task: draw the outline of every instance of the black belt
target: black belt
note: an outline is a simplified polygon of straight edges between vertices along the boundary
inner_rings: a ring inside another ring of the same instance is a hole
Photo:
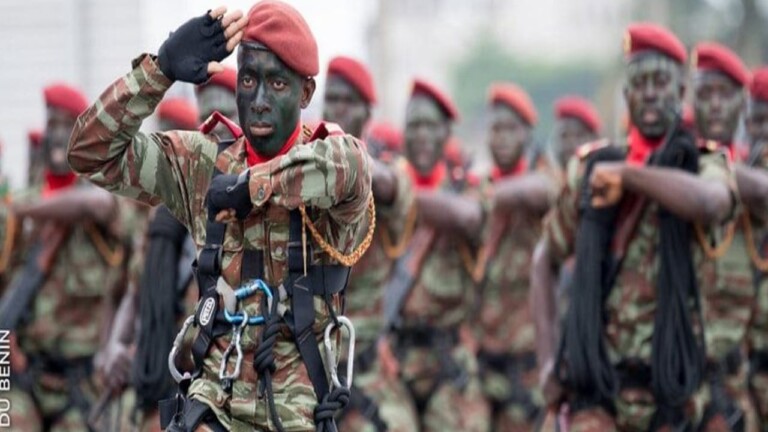
[[[403,347],[422,347],[431,348],[436,347],[447,348],[451,348],[459,344],[459,332],[457,327],[452,327],[447,329],[443,329],[426,325],[413,326],[400,328],[395,331],[397,338],[398,344]]]

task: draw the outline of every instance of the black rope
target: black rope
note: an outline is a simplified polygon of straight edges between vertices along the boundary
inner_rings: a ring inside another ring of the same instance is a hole
[[[611,289],[612,258],[610,254],[610,244],[614,230],[618,207],[596,208],[592,206],[588,179],[595,164],[599,162],[623,160],[625,153],[616,147],[607,147],[593,153],[588,160],[580,197],[580,221],[576,236],[576,264],[572,280],[570,305],[566,314],[557,360],[557,367],[560,379],[581,404],[611,406],[617,389],[617,378],[607,352],[604,331],[606,319],[604,303]]]
[[[278,299],[274,297],[271,311],[264,296],[262,304],[262,309],[266,319],[260,342],[255,351],[253,365],[260,377],[259,392],[259,399],[266,395],[271,419],[275,426],[275,429],[279,432],[283,432],[284,430],[275,404],[272,383],[272,375],[276,372],[276,367],[274,355],[274,349],[280,329],[281,316],[277,313]]]
[[[659,270],[656,291],[656,309],[652,347],[652,388],[659,411],[658,425],[679,423],[686,402],[700,386],[704,375],[706,357],[703,334],[696,335],[693,328],[693,319],[690,304],[691,299],[701,322],[700,296],[694,271],[691,246],[692,232],[691,224],[663,208],[659,208]],[[668,144],[658,154],[657,162],[660,166],[678,168],[690,173],[698,173],[698,151],[693,139],[687,132],[677,131]],[[665,413],[671,413],[671,418]]]
[[[167,359],[174,340],[177,326],[176,320],[178,265],[182,247],[187,235],[187,229],[178,222],[166,207],[161,206],[149,226],[149,236],[146,261],[139,287],[139,318],[141,324],[133,370],[133,380],[137,393],[138,403],[145,408],[156,407],[157,401],[172,396],[174,391],[174,384],[167,368]]]
[[[347,388],[343,378],[339,378],[343,387],[335,387],[323,397],[319,404],[314,408],[314,419],[316,426],[316,432],[336,432],[337,428],[334,420],[336,415],[339,411],[343,410],[348,406],[350,399],[350,390]]]

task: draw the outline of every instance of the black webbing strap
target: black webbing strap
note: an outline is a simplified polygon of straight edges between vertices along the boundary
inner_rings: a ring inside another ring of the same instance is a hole
[[[312,253],[311,242],[307,242],[307,275],[304,274],[304,252],[302,242],[302,220],[300,212],[294,209],[290,214],[288,252],[288,275],[285,281],[284,285],[291,298],[291,310],[286,316],[286,321],[293,332],[296,345],[303,361],[319,402],[329,391],[329,384],[322,358],[315,335],[312,329],[315,320],[314,297],[316,295],[326,298],[331,295],[342,291],[346,285],[349,274],[349,268],[344,266],[324,265],[311,265]]]

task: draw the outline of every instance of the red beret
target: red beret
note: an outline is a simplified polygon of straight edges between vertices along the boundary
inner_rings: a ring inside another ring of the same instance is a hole
[[[750,91],[753,98],[763,101],[768,102],[768,67],[762,67],[755,70],[752,75],[752,79],[750,87]]]
[[[32,148],[37,148],[42,144],[42,140],[43,134],[41,130],[37,129],[33,129],[28,131],[27,135],[29,144]]]
[[[398,152],[402,150],[403,140],[401,132],[395,127],[387,123],[379,122],[370,125],[368,129],[367,140],[382,142],[387,149],[391,151]]]
[[[248,13],[248,22],[244,30],[242,41],[258,42],[276,54],[286,65],[299,74],[305,76],[316,76],[319,71],[319,60],[317,43],[307,23],[298,11],[286,3],[276,0],[264,0],[255,4]]]
[[[196,91],[199,91],[204,88],[210,86],[218,86],[229,90],[233,93],[236,93],[237,79],[237,72],[233,67],[225,66],[223,71],[215,74],[205,83],[196,87]]]
[[[692,62],[694,67],[698,70],[720,72],[730,77],[742,86],[748,86],[750,79],[750,73],[739,57],[728,48],[720,44],[711,42],[704,42],[697,45],[694,50]]]
[[[528,125],[533,126],[537,123],[537,112],[528,94],[516,85],[509,83],[496,83],[491,86],[489,92],[489,101],[491,104],[500,103],[506,105],[515,111]]]
[[[665,28],[653,23],[636,23],[629,26],[625,34],[624,48],[626,57],[629,57],[637,53],[645,51],[656,51],[682,64],[686,62],[687,56],[685,47],[681,41],[670,31]]]
[[[557,118],[569,117],[578,119],[582,122],[594,133],[599,133],[601,129],[601,121],[599,115],[591,102],[583,98],[576,96],[565,96],[556,101],[555,106],[555,113]]]
[[[197,108],[185,99],[177,98],[170,98],[162,100],[157,108],[157,112],[160,119],[174,123],[178,128],[186,130],[192,130],[196,129],[199,122]]]
[[[693,130],[695,126],[695,116],[694,111],[691,105],[685,104],[683,107],[682,117],[681,120],[684,128],[689,130]]]
[[[372,104],[376,104],[376,94],[373,79],[367,67],[359,61],[345,56],[338,56],[331,60],[328,67],[328,75],[338,75],[350,83],[359,92],[366,102]]]
[[[449,96],[427,81],[419,79],[414,79],[411,95],[412,96],[419,94],[427,96],[435,100],[450,120],[456,121],[459,120],[459,113],[457,108]]]
[[[69,113],[74,117],[77,117],[88,108],[89,104],[84,94],[79,90],[69,85],[61,83],[55,83],[44,88],[44,97],[47,106],[63,109]]]

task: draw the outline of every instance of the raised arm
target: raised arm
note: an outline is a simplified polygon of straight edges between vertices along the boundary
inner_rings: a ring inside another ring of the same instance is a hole
[[[81,222],[86,219],[102,224],[110,223],[116,215],[117,205],[115,198],[105,191],[95,188],[79,187],[64,191],[47,199],[28,203],[21,202],[12,204],[13,213],[22,218],[27,217],[38,219],[45,219],[56,220],[67,224]]]

